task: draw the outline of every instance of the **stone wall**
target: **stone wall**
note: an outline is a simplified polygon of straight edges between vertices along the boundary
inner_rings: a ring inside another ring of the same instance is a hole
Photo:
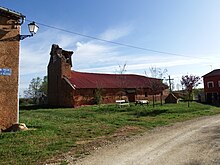
[[[97,90],[101,90],[102,100],[103,104],[111,103],[115,103],[116,100],[121,99],[125,99],[130,101],[128,102],[134,102],[139,99],[145,99],[152,100],[152,92],[149,88],[139,89],[117,89],[107,88],[103,89],[85,88],[75,88],[68,80],[71,76],[72,71],[71,70],[72,64],[71,57],[73,53],[72,51],[66,51],[61,48],[57,45],[53,44],[51,49],[50,56],[50,60],[48,66],[48,102],[49,106],[56,107],[76,107],[82,105],[91,105],[96,103],[97,99],[95,98]],[[161,99],[160,90],[156,96],[156,100],[158,101]],[[125,98],[121,98],[122,95]]]
[[[95,97],[94,99],[95,93],[95,89],[75,89],[77,90],[73,90],[73,97],[74,103],[73,103],[75,107],[83,105],[91,105],[95,104]],[[121,92],[120,93],[121,89],[101,89],[102,101],[101,103],[104,104],[115,103],[116,100],[120,100],[123,99],[128,101],[129,99],[129,97],[127,93],[125,92]],[[135,90],[134,96],[135,94],[135,100],[147,100],[152,101],[153,99],[153,95],[151,95],[149,90],[145,89],[143,93],[143,91],[141,92],[138,90],[133,89]],[[160,101],[161,99],[161,94],[157,94],[156,96],[155,94],[155,101]],[[167,93],[163,93],[162,100],[164,100],[167,95]],[[150,93],[146,96],[145,94],[142,94],[146,92],[146,93]],[[125,94],[120,94],[123,93]]]
[[[203,77],[204,87],[204,89],[206,100],[207,103],[216,105],[220,105],[220,88],[219,83],[220,79],[220,75],[215,75],[217,76],[209,76]],[[212,82],[213,83],[213,87],[208,88],[208,82]]]
[[[50,60],[48,66],[48,102],[49,106],[56,107],[73,107],[72,93],[72,89],[70,85],[65,81],[65,78],[69,78],[71,75],[71,65],[72,67],[71,57],[73,53],[72,51],[66,51],[61,48],[60,49],[58,45],[53,44],[51,49],[50,56]]]
[[[8,17],[4,17],[0,14],[0,130],[3,129],[10,127],[13,124],[17,122],[18,96],[18,79],[19,69],[18,71],[19,63],[19,43],[20,25],[16,25],[19,20],[16,20]]]

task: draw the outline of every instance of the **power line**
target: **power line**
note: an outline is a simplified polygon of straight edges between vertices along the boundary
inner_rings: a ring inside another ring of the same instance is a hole
[[[192,58],[205,59],[207,58],[196,57],[188,56],[181,54],[174,53],[163,51],[157,50],[141,47],[128,44],[117,42],[112,41],[103,39],[96,37],[88,35],[82,34],[77,32],[71,31],[61,28],[45,24],[39,22],[35,22],[39,25],[49,28],[61,31],[68,33],[73,34],[84,37],[100,41],[113,44],[122,46],[140,50],[152,52],[161,54],[165,54],[170,55],[183,57]],[[25,21],[31,22],[33,21],[27,20]]]

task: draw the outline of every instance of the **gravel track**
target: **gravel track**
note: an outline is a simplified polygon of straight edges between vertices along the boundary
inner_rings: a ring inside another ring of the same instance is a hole
[[[220,115],[214,116],[201,118],[179,123],[169,126],[157,128],[142,135],[126,142],[122,142],[108,146],[102,148],[98,150],[93,152],[88,156],[76,162],[69,162],[69,164],[84,165],[220,165]]]

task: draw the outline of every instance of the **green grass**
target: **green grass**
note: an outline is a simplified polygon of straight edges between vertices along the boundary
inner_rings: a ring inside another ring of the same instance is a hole
[[[95,106],[87,106],[75,109],[48,109],[26,110],[20,110],[20,122],[24,123],[31,129],[27,131],[12,133],[0,133],[0,164],[22,164],[20,165],[29,164],[42,164],[49,159],[57,156],[64,152],[74,151],[76,157],[83,153],[83,149],[84,145],[78,142],[87,141],[93,141],[100,137],[109,138],[116,132],[122,128],[129,126],[140,127],[140,131],[144,131],[156,127],[171,124],[176,122],[183,121],[202,116],[214,115],[220,113],[220,108],[196,103],[191,103],[189,108],[187,107],[187,103],[181,103],[177,104],[169,104],[161,106],[157,104],[155,108],[151,106],[135,106],[119,108],[114,105],[102,105],[101,107]],[[61,164],[66,164],[66,161],[61,161]]]

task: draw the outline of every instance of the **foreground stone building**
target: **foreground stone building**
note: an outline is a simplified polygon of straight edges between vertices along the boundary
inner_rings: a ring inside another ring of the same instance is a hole
[[[9,127],[18,121],[18,91],[19,59],[19,50],[20,44],[19,40],[20,34],[20,27],[25,17],[20,13],[10,10],[6,8],[0,7],[0,131],[5,129]]]
[[[168,87],[162,83],[160,79],[151,78],[139,75],[129,74],[109,74],[87,73],[79,72],[71,70],[72,64],[71,57],[74,52],[64,50],[57,45],[52,45],[50,60],[48,66],[48,103],[50,106],[63,107],[77,107],[75,106],[94,104],[97,102],[97,95],[101,96],[101,103],[114,103],[118,99],[127,99],[130,103],[140,99],[148,99],[149,95],[158,95],[158,94],[162,96],[164,89],[167,89]]]

